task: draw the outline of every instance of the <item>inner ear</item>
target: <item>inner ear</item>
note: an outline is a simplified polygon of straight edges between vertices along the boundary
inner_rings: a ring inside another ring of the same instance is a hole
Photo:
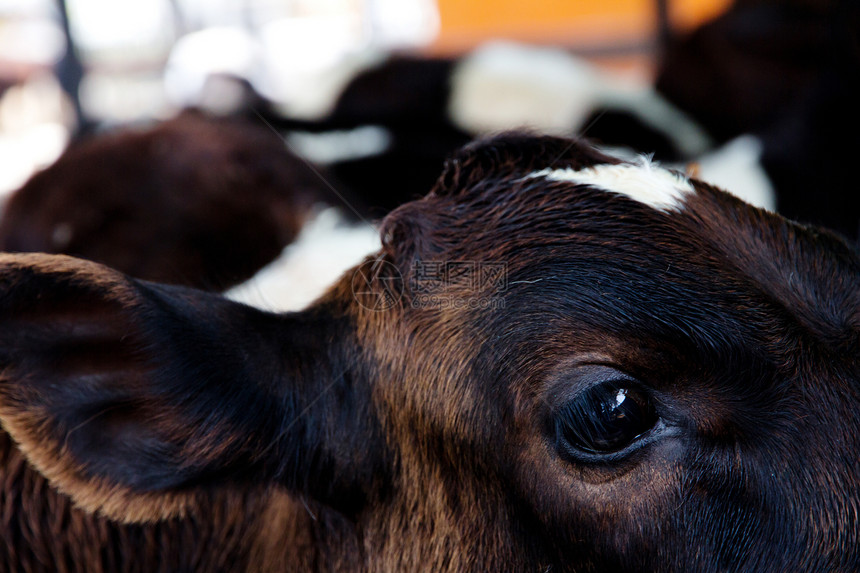
[[[275,317],[207,293],[134,281],[107,267],[67,257],[42,255],[0,255],[0,421],[31,462],[51,481],[85,508],[133,522],[181,513],[191,500],[193,488],[214,481],[262,481],[274,473],[259,453],[276,440],[284,412],[273,382],[279,323]]]

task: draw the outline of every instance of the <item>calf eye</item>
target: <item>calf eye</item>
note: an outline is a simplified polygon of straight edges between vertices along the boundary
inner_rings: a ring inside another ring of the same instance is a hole
[[[643,391],[639,390],[628,380],[604,382],[591,387],[563,406],[555,415],[555,428],[558,447],[566,450],[570,448],[592,454],[608,454],[622,450],[652,428],[659,420],[652,401]]]

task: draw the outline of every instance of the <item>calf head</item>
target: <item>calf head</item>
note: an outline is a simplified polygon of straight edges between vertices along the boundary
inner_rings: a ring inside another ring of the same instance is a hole
[[[853,570],[860,566],[858,518],[860,507],[860,362],[860,258],[838,238],[755,209],[718,190],[646,162],[624,163],[569,140],[508,135],[473,144],[451,159],[430,195],[393,211],[382,224],[383,249],[302,313],[269,315],[201,292],[137,281],[93,263],[47,255],[3,255],[0,276],[0,419],[35,466],[83,507],[128,521],[145,521],[180,514],[207,492],[233,487],[273,487],[344,519],[353,539],[347,562],[357,570],[532,571]],[[268,549],[291,552],[289,533]],[[273,521],[271,531],[292,531],[288,523]],[[347,551],[318,541],[320,552]],[[374,292],[387,304],[367,304]]]

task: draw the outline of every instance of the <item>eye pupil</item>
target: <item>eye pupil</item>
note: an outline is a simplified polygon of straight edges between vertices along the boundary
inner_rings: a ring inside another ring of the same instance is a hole
[[[622,450],[655,425],[658,417],[651,401],[644,393],[631,387],[629,381],[603,383],[590,388],[565,405],[556,415],[556,429],[557,439],[563,444],[588,453],[611,453]]]

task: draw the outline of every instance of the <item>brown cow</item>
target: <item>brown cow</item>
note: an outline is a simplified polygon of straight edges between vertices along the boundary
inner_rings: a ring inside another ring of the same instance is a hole
[[[3,443],[1,568],[12,571],[857,571],[860,567],[860,359],[860,256],[835,235],[756,209],[714,188],[644,161],[627,164],[565,139],[506,135],[469,146],[451,159],[430,195],[393,211],[382,224],[383,248],[304,311],[281,315],[266,313],[196,290],[139,281],[94,263],[61,256],[3,255],[0,264],[0,419],[13,441]]]
[[[53,165],[35,175],[11,197],[0,220],[0,251],[63,253],[100,262],[139,278],[220,291],[248,279],[296,237],[314,202],[334,198],[316,172],[286,149],[281,139],[262,124],[209,117],[191,110],[148,129],[122,129],[89,137],[71,145]]]

